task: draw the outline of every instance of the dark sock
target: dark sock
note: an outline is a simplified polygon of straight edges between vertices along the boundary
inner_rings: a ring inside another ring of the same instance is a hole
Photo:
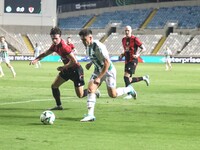
[[[126,87],[132,83],[130,82],[128,77],[124,76],[124,80],[125,84]]]
[[[57,88],[52,88],[52,93],[57,105],[57,106],[61,106],[60,93],[59,89]]]
[[[86,97],[88,94],[88,90],[86,89],[84,89],[84,92],[83,97]]]
[[[143,80],[143,77],[134,77],[133,76],[132,81],[131,83],[138,82]]]

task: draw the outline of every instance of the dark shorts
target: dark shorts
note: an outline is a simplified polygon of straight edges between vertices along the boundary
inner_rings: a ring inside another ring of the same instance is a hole
[[[130,62],[126,64],[125,63],[125,67],[124,71],[129,73],[130,75],[135,74],[135,72],[138,62],[138,60],[133,60],[135,61]]]
[[[65,80],[67,81],[70,80],[74,82],[74,86],[77,87],[79,87],[85,85],[84,78],[84,72],[82,67],[80,65],[79,67],[73,68],[71,68],[67,70],[65,70],[59,73],[60,77],[61,77]]]

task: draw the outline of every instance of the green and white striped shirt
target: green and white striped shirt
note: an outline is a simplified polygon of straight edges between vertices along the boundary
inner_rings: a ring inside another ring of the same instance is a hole
[[[109,60],[110,64],[109,69],[107,70],[111,70],[113,68],[113,64],[109,57],[109,54],[105,45],[97,40],[94,40],[92,44],[88,47],[86,49],[86,53],[87,55],[95,66],[95,70],[99,72],[101,71],[104,65],[104,60],[107,59]]]
[[[0,57],[4,58],[8,57],[8,51],[7,53],[8,46],[6,42],[2,43],[1,41],[0,43]]]

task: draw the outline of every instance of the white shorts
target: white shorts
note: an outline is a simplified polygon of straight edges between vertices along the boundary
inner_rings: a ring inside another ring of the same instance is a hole
[[[10,61],[8,57],[4,58],[0,57],[0,64],[1,62],[10,63]]]
[[[106,83],[107,87],[114,88],[116,87],[116,69],[113,67],[112,69],[106,72],[106,73],[101,80],[101,81],[100,85],[104,80]],[[91,77],[90,80],[90,81],[96,79],[94,78],[98,78],[96,77],[101,73],[99,72],[94,72]]]
[[[171,63],[171,58],[167,58],[165,59],[166,63]]]

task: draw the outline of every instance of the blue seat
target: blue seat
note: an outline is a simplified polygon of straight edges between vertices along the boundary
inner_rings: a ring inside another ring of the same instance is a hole
[[[181,28],[186,28],[191,29],[196,28],[199,26],[200,22],[200,16],[199,11],[200,13],[200,7],[198,6],[175,6],[177,7],[164,8],[160,8],[157,12],[153,19],[151,21],[147,26],[147,28],[151,29],[164,28],[167,22],[173,20],[178,21],[178,27]]]

